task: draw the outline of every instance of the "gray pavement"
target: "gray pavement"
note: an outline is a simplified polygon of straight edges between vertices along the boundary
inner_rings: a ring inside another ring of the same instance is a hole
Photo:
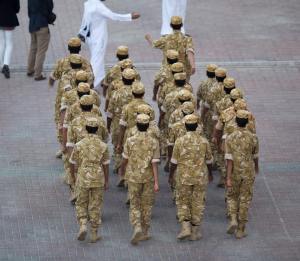
[[[20,19],[22,26],[16,30],[12,79],[6,80],[0,74],[0,123],[0,260],[190,260],[237,261],[244,260],[284,260],[289,261],[300,260],[300,152],[299,91],[300,31],[299,22],[300,2],[296,0],[281,1],[277,0],[255,0],[248,2],[235,0],[217,1],[190,0],[188,10],[187,28],[195,39],[197,50],[198,73],[192,78],[194,90],[204,75],[203,65],[210,60],[225,66],[245,91],[250,107],[256,117],[261,149],[260,155],[261,165],[260,173],[256,180],[254,197],[251,209],[247,238],[238,241],[225,233],[227,222],[224,209],[223,191],[216,188],[217,174],[214,183],[209,185],[204,221],[202,227],[203,237],[202,241],[178,243],[175,238],[179,228],[175,218],[175,208],[171,201],[166,174],[160,170],[161,190],[157,197],[153,215],[152,240],[133,248],[129,243],[131,230],[128,219],[128,210],[124,203],[125,192],[115,187],[116,175],[110,174],[110,189],[105,196],[103,226],[101,230],[104,239],[95,245],[79,242],[75,239],[78,228],[73,208],[68,202],[68,190],[62,181],[62,162],[54,157],[57,145],[53,120],[53,109],[55,89],[48,89],[46,82],[38,83],[24,75],[29,41],[25,0]],[[111,0],[106,3],[117,11],[136,9],[141,12],[144,19],[131,24],[113,22],[109,24],[110,40],[107,56],[107,63],[114,63],[114,50],[120,43],[128,44],[147,89],[147,99],[150,103],[151,86],[160,58],[160,52],[149,49],[142,37],[147,31],[158,37],[160,25],[160,1],[149,1]],[[52,30],[52,42],[47,57],[47,68],[52,66],[56,59],[65,54],[65,41],[77,32],[80,23],[83,0],[56,0],[57,23]]]

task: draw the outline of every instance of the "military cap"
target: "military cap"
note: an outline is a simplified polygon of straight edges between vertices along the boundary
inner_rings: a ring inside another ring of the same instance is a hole
[[[216,64],[209,64],[206,66],[206,70],[209,72],[215,72],[218,67]]]
[[[172,63],[171,68],[172,72],[179,73],[179,72],[183,72],[184,68],[184,67],[183,63],[179,62],[177,62],[173,64]]]
[[[230,94],[230,98],[236,100],[240,98],[243,98],[243,93],[241,89],[239,88],[235,88],[231,90]]]
[[[85,121],[86,126],[93,127],[98,127],[99,125],[99,120],[97,118],[93,117],[87,117]]]
[[[192,99],[193,94],[189,91],[185,89],[179,91],[177,96],[179,100],[184,101],[188,101]]]
[[[132,85],[132,93],[137,94],[144,94],[145,92],[145,88],[142,82],[138,81],[136,83],[135,81]]]
[[[236,111],[239,110],[246,110],[247,108],[247,104],[245,100],[240,98],[238,99],[234,102],[234,108]]]
[[[81,70],[77,72],[76,73],[76,80],[81,81],[87,81],[88,79],[88,73],[85,71]]]
[[[78,84],[77,89],[79,92],[85,93],[90,91],[90,85],[87,83],[82,82]]]
[[[235,79],[231,77],[226,77],[224,81],[224,87],[230,89],[235,87]]]
[[[199,119],[197,118],[199,117],[194,114],[189,114],[191,115],[186,115],[184,118],[184,122],[187,124],[197,124]]]
[[[78,54],[71,54],[70,57],[70,62],[76,64],[81,64],[82,62],[82,57]]]
[[[225,68],[220,67],[215,70],[215,75],[218,77],[226,77],[227,71]]]
[[[238,110],[237,113],[236,117],[239,118],[244,119],[248,119],[249,117],[249,112],[245,110]]]
[[[126,79],[130,80],[135,79],[136,75],[136,73],[133,69],[127,68],[122,72],[122,76]]]
[[[137,109],[137,113],[142,114],[144,114],[151,115],[153,110],[151,106],[147,104],[142,104],[138,106]]]
[[[139,114],[136,119],[137,123],[146,124],[148,124],[150,122],[150,118],[149,115],[143,114]]]
[[[181,72],[183,73],[178,73],[174,74],[174,79],[177,80],[186,80],[187,76],[185,72]]]
[[[68,42],[68,46],[73,47],[80,47],[81,45],[81,40],[77,37],[73,37],[71,38],[70,38]]]
[[[168,49],[170,50],[167,50],[167,55],[166,53],[167,58],[172,59],[178,59],[179,54],[178,51],[172,49]]]
[[[93,105],[95,100],[93,96],[91,95],[83,95],[80,99],[80,104],[83,105]]]
[[[117,48],[117,54],[120,55],[125,55],[123,56],[128,55],[128,47],[126,46],[122,46],[124,45],[120,46]]]
[[[131,59],[128,58],[123,60],[120,62],[120,65],[122,69],[131,68],[133,67],[133,63]]]
[[[185,102],[182,104],[182,111],[186,114],[191,114],[195,111],[195,107],[193,103],[189,101]]]
[[[178,16],[172,16],[171,19],[171,24],[174,25],[178,25],[182,24],[182,17]]]

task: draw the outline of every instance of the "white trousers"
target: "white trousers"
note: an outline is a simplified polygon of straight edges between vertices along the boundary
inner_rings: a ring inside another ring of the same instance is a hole
[[[0,63],[1,67],[4,65],[8,65],[10,64],[13,47],[13,30],[4,30],[0,29]]]

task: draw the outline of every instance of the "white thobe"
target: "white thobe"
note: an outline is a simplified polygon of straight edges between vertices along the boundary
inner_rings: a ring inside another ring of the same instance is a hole
[[[107,19],[118,21],[131,21],[132,19],[131,14],[118,14],[113,12],[109,9],[99,0],[87,0],[84,5],[84,13],[81,28],[79,33],[86,36],[86,41],[89,47],[91,55],[91,63],[93,70],[95,78],[94,82],[94,86],[97,87],[101,82],[105,76],[105,61],[104,61],[106,50],[108,38],[107,25]],[[89,35],[86,34],[89,32]]]
[[[173,30],[170,26],[171,17],[174,16],[181,16],[184,23],[186,10],[187,0],[162,0],[162,22],[161,35],[170,34],[174,31]],[[184,34],[185,32],[184,28],[183,26],[181,30]]]

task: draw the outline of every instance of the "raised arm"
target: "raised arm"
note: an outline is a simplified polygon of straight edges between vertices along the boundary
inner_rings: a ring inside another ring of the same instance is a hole
[[[104,5],[99,10],[104,17],[108,19],[110,19],[116,21],[131,21],[140,17],[140,15],[139,14],[134,12],[132,13],[124,14],[120,14],[112,12],[111,10]]]

